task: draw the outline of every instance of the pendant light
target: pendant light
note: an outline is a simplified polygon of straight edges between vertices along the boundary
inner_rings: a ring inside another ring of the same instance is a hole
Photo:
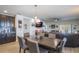
[[[41,22],[39,18],[37,17],[37,12],[38,14],[37,9],[38,5],[34,5],[35,9],[35,14],[36,16],[34,17],[35,23]]]

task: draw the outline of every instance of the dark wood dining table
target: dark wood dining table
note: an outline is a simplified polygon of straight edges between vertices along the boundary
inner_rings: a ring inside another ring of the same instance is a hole
[[[38,42],[39,46],[40,47],[45,48],[51,50],[56,48],[58,44],[61,40],[59,39],[55,39],[47,38],[44,38],[40,39],[32,39]],[[28,39],[30,39],[29,37]]]

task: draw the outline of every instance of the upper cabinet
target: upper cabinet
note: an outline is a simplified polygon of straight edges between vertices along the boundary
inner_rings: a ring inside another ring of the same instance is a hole
[[[2,33],[12,32],[13,31],[14,33],[15,29],[15,18],[11,16],[1,15],[0,16],[0,33],[4,32]]]

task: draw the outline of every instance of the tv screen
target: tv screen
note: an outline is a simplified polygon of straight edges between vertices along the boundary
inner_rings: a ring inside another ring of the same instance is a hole
[[[36,27],[42,27],[43,26],[43,22],[38,22],[37,24],[36,22]]]

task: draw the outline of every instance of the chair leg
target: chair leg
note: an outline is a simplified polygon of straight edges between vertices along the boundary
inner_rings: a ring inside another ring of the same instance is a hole
[[[19,53],[21,53],[21,46],[19,49]]]
[[[24,49],[23,51],[25,54],[26,50],[28,50],[30,49],[28,47]]]
[[[23,51],[25,54],[26,50],[26,49],[24,49]]]

